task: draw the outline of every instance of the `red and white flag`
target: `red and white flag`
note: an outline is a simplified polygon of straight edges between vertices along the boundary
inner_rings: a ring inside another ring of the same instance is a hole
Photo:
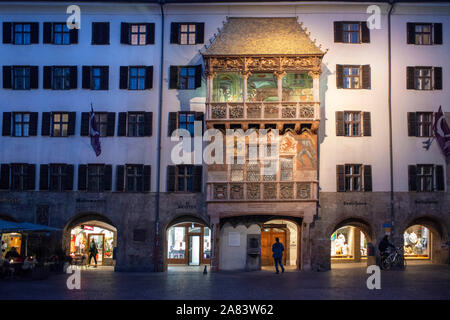
[[[433,129],[435,136],[436,139],[442,151],[446,157],[450,157],[450,129],[445,119],[445,115],[442,111],[442,109],[440,105],[438,113],[436,114],[435,121],[433,125]]]
[[[97,126],[96,122],[95,115],[92,105],[91,104],[90,121],[89,119],[90,125],[90,133],[91,145],[97,157],[101,154],[101,149],[100,138],[99,140],[100,134],[98,130],[97,131]]]

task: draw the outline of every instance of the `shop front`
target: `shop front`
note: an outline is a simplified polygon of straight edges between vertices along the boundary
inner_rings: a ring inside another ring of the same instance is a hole
[[[12,232],[14,233],[3,233],[1,236],[1,250],[2,258],[4,258],[7,252],[8,252],[14,247],[15,247],[18,253],[21,254],[22,244],[22,234],[20,233],[16,233]]]
[[[405,230],[403,237],[404,237],[404,257],[407,259],[430,259],[431,235],[429,229],[424,226],[420,225],[414,225]]]
[[[211,252],[211,230],[206,226],[195,223],[181,223],[170,227],[167,231],[167,261],[169,265],[180,265],[197,266],[205,264],[210,264]]]
[[[346,226],[336,230],[331,236],[331,257],[332,261],[358,261],[367,258],[367,239],[364,233],[358,228],[351,226]]]

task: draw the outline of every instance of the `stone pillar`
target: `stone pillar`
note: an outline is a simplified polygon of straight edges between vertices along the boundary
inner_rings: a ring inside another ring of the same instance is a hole
[[[314,72],[310,74],[312,76],[313,80],[313,96],[314,102],[319,102],[320,100],[320,72]]]
[[[247,85],[248,77],[252,74],[248,71],[244,71],[243,73],[242,71],[243,83],[243,102],[246,102],[248,99]]]
[[[354,261],[356,262],[360,262],[361,258],[361,234],[360,230],[354,227],[352,227],[353,229],[353,239]]]
[[[311,270],[311,249],[310,228],[310,222],[306,221],[302,223],[302,243],[301,247],[302,253],[302,270],[309,271]]]
[[[206,103],[209,103],[213,101],[213,80],[215,76],[215,73],[213,73],[207,72],[206,75],[207,84],[206,97]]]
[[[211,271],[214,272],[219,271],[219,250],[220,244],[219,240],[220,234],[220,228],[219,219],[214,217],[212,217],[211,224],[212,239],[211,256]]]
[[[277,71],[276,70],[275,75],[277,79],[277,85],[278,101],[282,101],[282,92],[283,94],[282,82],[283,78],[286,74],[286,72],[282,71]]]

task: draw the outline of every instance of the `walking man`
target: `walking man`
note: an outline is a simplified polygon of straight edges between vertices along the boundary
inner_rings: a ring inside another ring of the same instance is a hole
[[[284,268],[282,264],[282,259],[284,248],[283,244],[280,241],[279,243],[279,238],[275,238],[276,242],[273,244],[272,248],[273,256],[275,264],[276,270],[276,274],[279,274],[278,264],[279,264],[282,270],[282,273],[284,273]]]
[[[91,263],[91,259],[94,258],[95,266],[96,268],[97,266],[97,260],[96,256],[98,252],[97,247],[93,238],[90,244],[89,251],[90,254],[89,255],[88,265],[92,264]]]

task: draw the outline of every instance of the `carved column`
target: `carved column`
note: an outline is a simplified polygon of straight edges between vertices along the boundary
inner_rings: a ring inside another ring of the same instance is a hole
[[[282,82],[283,78],[286,74],[286,72],[282,71],[275,71],[274,73],[277,79],[278,99],[278,101],[282,101],[282,91],[283,93]]]
[[[212,248],[211,257],[211,270],[212,272],[219,271],[219,248],[220,244],[219,240],[220,234],[220,230],[219,219],[215,217],[212,217],[211,223],[212,239]]]
[[[216,73],[214,72],[206,72],[205,70],[205,74],[207,82],[206,99],[206,103],[209,103],[213,101],[213,80],[216,75]]]
[[[244,71],[242,72],[243,82],[243,102],[246,102],[248,100],[247,85],[248,77],[252,74],[248,71]]]
[[[310,72],[311,77],[312,75],[313,81],[313,96],[314,102],[319,102],[320,100],[320,72],[318,71],[314,71],[316,72]]]

